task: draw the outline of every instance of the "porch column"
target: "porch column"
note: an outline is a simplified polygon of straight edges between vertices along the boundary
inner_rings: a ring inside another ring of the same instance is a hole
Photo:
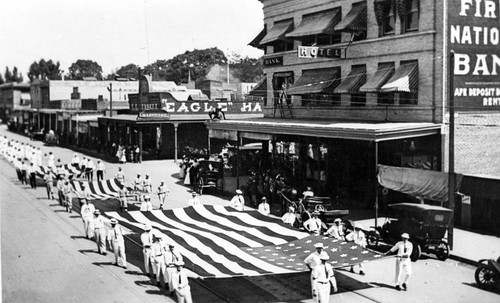
[[[240,187],[239,171],[240,165],[241,156],[240,153],[240,144],[241,146],[240,140],[241,142],[240,132],[237,132],[237,150],[236,169],[236,177],[237,177],[236,181],[237,189],[241,188]]]
[[[37,131],[40,131],[40,112],[37,112]]]
[[[52,118],[51,120],[52,116],[51,118],[52,114],[50,112],[49,115],[49,129],[48,127],[49,131],[52,130],[52,124],[51,122]]]
[[[55,116],[55,131],[57,134],[58,126],[58,114],[56,111]]]
[[[378,194],[378,180],[377,176],[378,172],[378,143],[379,142],[375,141],[375,227],[379,226],[378,225],[378,211],[379,207]]]
[[[178,163],[178,129],[179,123],[173,123],[174,127],[174,163]]]
[[[143,138],[142,129],[139,129],[139,140],[138,138],[139,143],[139,147],[140,151],[139,156],[139,162],[142,162],[143,148],[143,143],[142,145]]]

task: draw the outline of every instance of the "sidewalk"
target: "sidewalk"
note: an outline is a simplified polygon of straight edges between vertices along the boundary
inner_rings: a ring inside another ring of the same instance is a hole
[[[123,164],[104,162],[106,168],[106,172],[104,178],[112,178],[118,170],[118,167],[122,167],[126,177],[126,183],[129,185],[139,172],[143,177],[146,173],[150,175],[153,183],[153,190],[155,191],[161,180],[165,180],[170,192],[167,198],[166,207],[168,209],[187,206],[187,202],[191,196],[191,187],[183,185],[182,181],[178,178],[179,166],[172,160],[156,160],[139,163],[129,163]],[[500,237],[485,235],[454,228],[454,247],[450,254],[450,258],[473,265],[480,259],[498,258],[500,255]],[[27,137],[8,131],[5,126],[0,126],[0,135],[5,135],[10,138],[14,138],[23,142],[28,142],[37,147],[41,147],[43,153],[47,153],[51,150],[64,163],[69,163],[74,153],[72,150],[52,146],[50,147],[44,146],[42,141],[32,141]],[[200,199],[204,204],[219,205],[228,205],[231,198],[234,194],[235,184],[226,182],[226,192],[214,194],[208,193],[201,195]],[[356,220],[364,230],[369,230],[371,226],[375,225],[374,219]],[[153,195],[152,202],[155,209],[159,208],[158,198]],[[385,223],[385,217],[378,217],[378,225]],[[243,176],[240,180],[240,185],[244,184],[246,179]],[[44,166],[47,162],[44,158]],[[92,160],[97,161],[94,157]]]

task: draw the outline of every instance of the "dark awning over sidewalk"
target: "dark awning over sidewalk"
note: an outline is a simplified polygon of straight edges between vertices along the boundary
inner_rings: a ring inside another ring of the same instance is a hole
[[[394,63],[385,63],[380,65],[374,75],[368,78],[367,82],[358,90],[364,92],[371,93],[380,92],[381,87],[385,84],[394,73]]]
[[[272,28],[271,28],[260,42],[260,45],[268,44],[279,40],[283,40],[285,39],[285,35],[293,29],[293,20],[285,20],[287,21],[276,22]]]
[[[302,76],[287,90],[287,94],[292,95],[324,94],[332,94],[334,89],[340,82],[340,70],[337,68],[330,68],[326,69],[322,69],[308,70],[303,71]]]
[[[335,26],[335,30],[339,31],[348,32],[367,32],[367,7],[366,2],[362,2],[353,5],[352,8],[342,21]]]
[[[330,10],[304,16],[299,26],[293,31],[285,35],[290,38],[297,37],[301,37],[322,34],[333,34],[335,25],[338,24],[341,18],[340,10],[336,9],[337,10]]]

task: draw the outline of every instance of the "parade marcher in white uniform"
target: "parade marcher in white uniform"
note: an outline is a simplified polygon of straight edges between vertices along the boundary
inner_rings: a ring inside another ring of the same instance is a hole
[[[65,201],[66,211],[70,213],[72,213],[72,201],[74,194],[73,188],[72,187],[70,183],[66,180],[64,183],[64,189],[63,189]]]
[[[90,239],[94,237],[94,235],[93,216],[95,211],[95,207],[89,200],[85,200],[85,203],[82,205],[81,210],[81,215],[83,223],[84,229],[85,238]]]
[[[345,229],[344,224],[343,224],[341,219],[340,218],[336,218],[334,221],[334,223],[324,234],[324,235],[333,237],[333,238],[341,240],[342,239],[344,239],[345,235]]]
[[[323,228],[323,224],[321,220],[318,216],[319,216],[320,213],[318,211],[314,211],[311,218],[304,222],[303,227],[309,232],[318,235],[321,233],[321,229]]]
[[[125,185],[125,176],[123,172],[121,166],[120,168],[119,166],[118,171],[115,176],[115,178],[121,185]]]
[[[42,152],[39,146],[35,151],[35,157],[37,165],[40,166],[42,165]]]
[[[359,225],[355,224],[354,225],[354,231],[345,236],[346,241],[353,242],[359,246],[363,248],[366,248],[367,243],[365,234],[361,229]],[[365,275],[364,270],[363,264],[359,263],[359,270],[360,275]],[[351,266],[350,271],[354,273],[354,266]]]
[[[327,260],[329,260],[329,256],[323,251],[320,257],[321,263],[313,268],[312,273],[312,278],[314,285],[313,297],[317,303],[328,303],[330,298],[331,290],[333,284],[335,293],[337,291],[336,280],[334,276],[334,272],[331,264],[327,263]]]
[[[71,165],[76,168],[79,168],[80,166],[80,160],[79,156],[75,153],[71,161]]]
[[[156,266],[152,260],[152,250],[151,250],[153,242],[153,234],[151,225],[145,225],[144,230],[146,231],[141,234],[141,240],[143,248],[143,254],[145,273],[148,276],[150,276],[150,263],[153,271],[153,274],[156,273]]]
[[[92,222],[92,224],[94,228],[94,236],[97,247],[98,253],[103,255],[107,255],[105,242],[106,240],[106,232],[103,218],[100,214],[100,211],[96,209],[94,212],[94,218]]]
[[[99,160],[97,162],[96,173],[97,181],[102,181],[103,179],[104,174],[106,170],[105,169],[104,163]]]
[[[259,205],[258,207],[258,211],[262,214],[266,216],[269,216],[270,212],[270,206],[268,202],[267,204],[267,199],[266,197],[262,197],[262,201]]]
[[[49,200],[53,200],[54,198],[53,189],[53,185],[54,181],[51,172],[46,172],[44,176],[44,180],[46,184],[47,195]]]
[[[29,167],[28,166],[28,171],[29,175],[30,183],[32,189],[36,189],[37,188],[36,179],[36,169],[34,165],[34,163],[31,163]]]
[[[148,211],[152,211],[151,192],[152,194],[152,180],[150,179],[148,173],[147,175],[146,173],[145,178],[143,181],[142,187],[144,194],[144,200],[146,203],[146,208]]]
[[[165,182],[163,179],[158,187],[159,209],[163,209],[163,206],[165,203],[167,195],[170,191],[165,184]]]
[[[412,266],[410,257],[412,253],[413,249],[413,244],[409,241],[409,237],[408,233],[404,233],[401,235],[402,241],[397,242],[389,251],[383,254],[386,255],[397,250],[396,261],[396,270],[395,277],[396,289],[400,291],[402,289],[407,291],[407,283],[412,274]]]
[[[321,264],[321,262],[320,257],[323,252],[324,255],[323,248],[324,248],[323,243],[318,243],[314,245],[316,251],[307,256],[304,260],[304,263],[311,271],[310,279],[311,283],[311,290],[313,297],[315,293],[315,287],[313,279],[313,271],[312,271],[317,265]]]
[[[192,192],[192,196],[188,201],[188,206],[202,205],[200,204],[202,204],[200,200],[197,195],[196,191],[193,190]]]
[[[168,278],[165,265],[165,258],[164,254],[166,251],[166,247],[161,239],[163,235],[155,235],[153,239],[153,243],[151,248],[152,260],[155,265],[156,269],[156,278],[157,286],[161,288],[160,278],[161,273],[164,277],[165,285],[168,285]]]
[[[170,292],[173,293],[174,291],[174,287],[172,281],[172,275],[176,270],[176,263],[179,261],[183,261],[183,257],[180,252],[178,252],[175,248],[174,243],[173,245],[172,243],[168,245],[169,249],[165,253],[165,262],[167,274],[168,284]]]
[[[238,210],[243,211],[244,209],[244,205],[245,203],[242,191],[239,189],[236,190],[236,195],[232,198],[229,204],[229,206],[230,206]]]
[[[107,237],[109,245],[113,252],[115,257],[115,261],[114,265],[120,266],[127,269],[127,263],[126,259],[125,246],[123,234],[123,231],[117,220],[114,218],[110,219],[111,228],[108,232],[108,236]]]
[[[127,194],[128,192],[126,187],[124,185],[122,188],[118,190],[119,199],[120,205],[120,211],[128,211],[128,199]]]
[[[172,275],[172,284],[179,303],[192,303],[191,290],[189,284],[187,271],[183,268],[184,262],[179,260],[176,264],[176,271]]]
[[[133,188],[136,193],[136,197],[135,195],[136,202],[138,200],[138,196],[142,196],[143,195],[138,195],[137,192],[144,190],[142,188],[143,181],[142,183],[141,175],[139,174],[138,173],[136,177],[133,181],[132,184]]]
[[[52,171],[56,172],[54,171],[56,167],[55,166],[55,157],[53,153],[51,152],[49,152],[48,159],[47,161],[49,169],[54,170]]]
[[[64,190],[65,184],[64,186],[65,181],[60,177],[58,177],[58,182],[57,180],[56,186],[58,193],[59,204],[62,206],[66,205],[65,204]]]
[[[86,174],[89,182],[93,182],[93,178],[95,167],[95,165],[93,161],[89,158],[87,159],[86,168]]]
[[[294,225],[297,218],[294,212],[295,210],[293,206],[289,206],[288,211],[288,212],[284,214],[281,218],[281,219],[284,223],[289,224],[292,226]]]

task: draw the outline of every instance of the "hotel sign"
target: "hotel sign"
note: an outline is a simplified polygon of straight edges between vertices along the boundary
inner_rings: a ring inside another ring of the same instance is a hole
[[[454,52],[454,67],[452,71],[454,78],[454,86],[453,91],[456,107],[461,110],[477,110],[500,109],[500,54],[499,50],[500,44],[500,31],[499,0],[448,0],[448,50]]]
[[[305,46],[299,46],[298,49],[298,57],[301,58],[341,58],[341,49],[335,48],[325,48]]]

